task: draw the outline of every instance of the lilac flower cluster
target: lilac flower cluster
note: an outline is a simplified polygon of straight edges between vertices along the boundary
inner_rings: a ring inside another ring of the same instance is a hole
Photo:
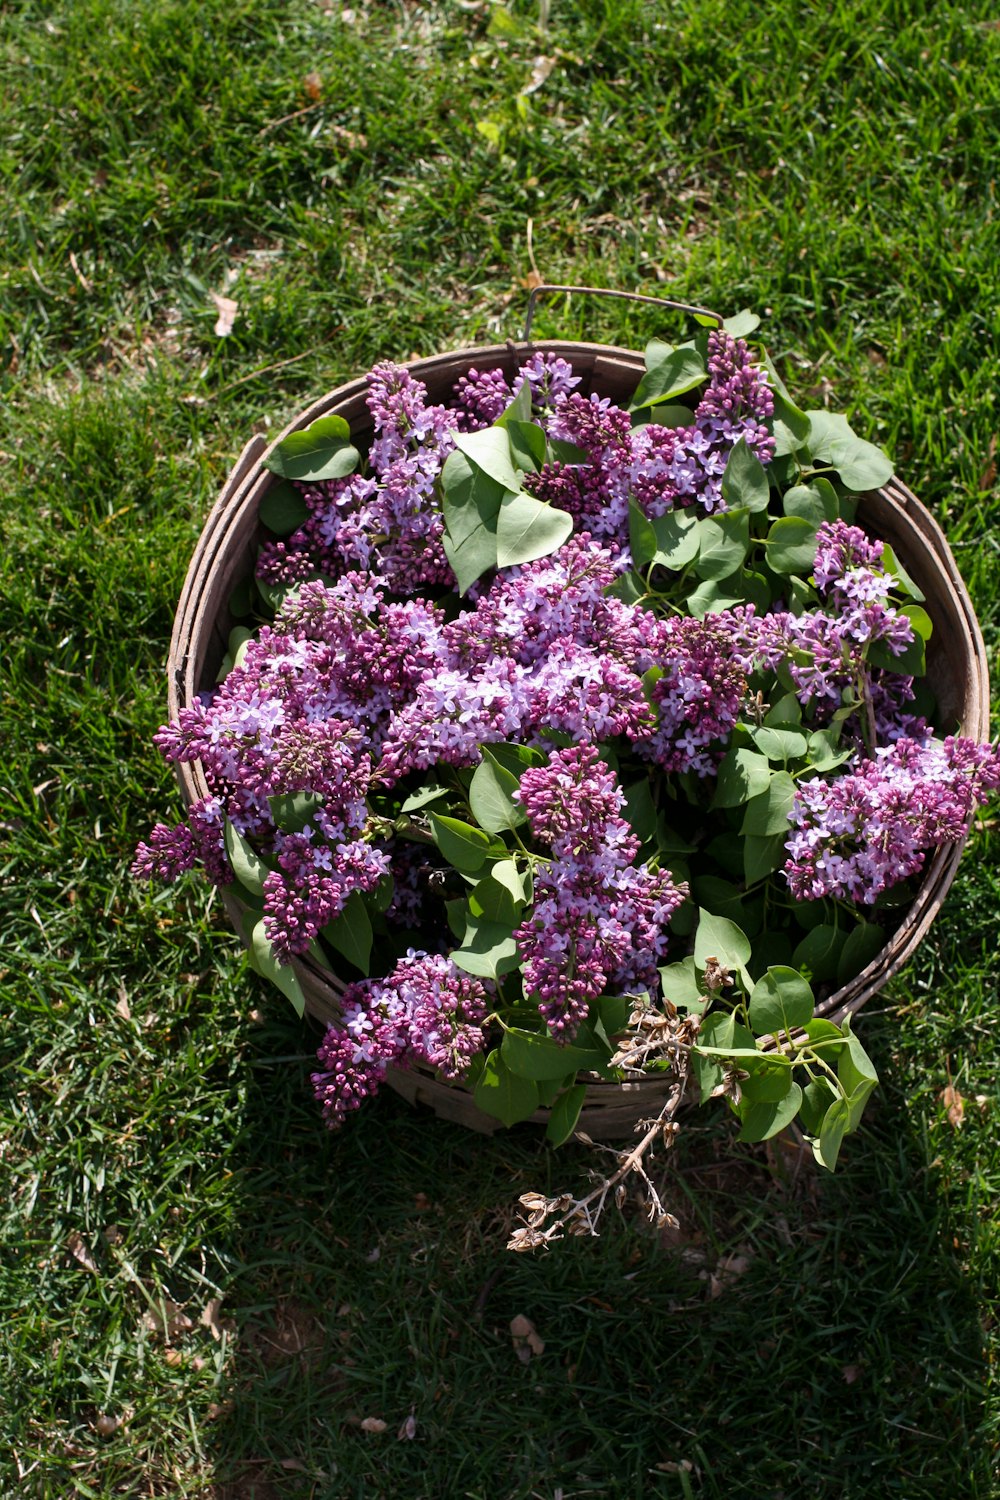
[[[340,1023],[329,1027],[317,1053],[322,1070],[312,1075],[313,1088],[327,1124],[335,1128],[344,1116],[377,1091],[388,1066],[404,1067],[413,1062],[425,1062],[450,1081],[461,1077],[484,1045],[483,1026],[491,999],[487,984],[462,972],[445,956],[410,950],[386,980],[358,982],[344,992]]]
[[[668,771],[691,771],[701,778],[715,774],[725,744],[745,704],[753,655],[739,644],[753,613],[738,608],[701,619],[679,616],[658,623],[651,655],[659,673],[650,691],[656,726],[654,732],[637,746],[640,753]]]
[[[553,752],[547,765],[523,772],[518,795],[534,836],[550,845],[553,860],[536,875],[533,911],[514,932],[522,962],[524,993],[537,998],[539,1010],[552,1034],[563,1040],[571,1040],[588,1013],[591,1002],[603,993],[655,992],[658,984],[657,966],[666,946],[668,920],[687,894],[686,886],[675,884],[669,872],[632,864],[640,843],[620,814],[625,800],[614,775],[591,744]]]
[[[1000,751],[952,736],[942,743],[931,740],[921,743],[904,738],[878,750],[872,759],[858,761],[854,770],[831,781],[813,780],[800,783],[791,815],[794,831],[786,846],[790,854],[785,869],[791,891],[798,900],[832,896],[871,905],[886,889],[922,869],[929,849],[964,838],[973,812],[1000,786]]]
[[[548,427],[551,436],[572,443],[588,452],[588,465],[547,464],[537,475],[526,476],[526,485],[535,495],[568,511],[578,525],[605,539],[626,537],[630,497],[652,518],[678,506],[699,505],[707,514],[727,509],[721,491],[722,477],[731,451],[740,438],[764,465],[773,458],[774,442],[766,424],[773,413],[773,396],[763,371],[754,363],[746,345],[721,331],[713,331],[708,338],[708,382],[689,425],[670,429],[654,422],[633,429],[627,415],[611,405],[607,397],[573,395],[557,397]]]
[[[889,601],[895,580],[883,568],[883,543],[869,540],[861,530],[840,520],[825,523],[818,530],[814,578],[823,606],[797,614],[779,610],[762,617],[748,627],[759,664],[774,668],[785,662],[800,702],[812,711],[818,724],[826,723],[842,705],[849,690],[861,706],[870,706],[875,743],[891,742],[904,734],[919,736],[928,732],[925,721],[907,712],[913,697],[912,677],[872,667],[867,659],[870,646],[881,641],[893,656],[900,656],[915,638],[910,619]],[[859,744],[863,737],[860,719],[850,726]]]
[[[443,522],[433,499],[434,486],[459,426],[459,414],[449,407],[427,404],[426,386],[403,367],[387,362],[377,365],[369,377],[368,404],[375,430],[368,457],[372,475],[320,482],[304,487],[303,497],[311,515],[287,541],[266,544],[261,552],[257,576],[265,583],[286,584],[325,574],[334,577],[349,569],[371,570],[398,593],[414,593],[424,586],[450,583],[452,575],[442,548]]]

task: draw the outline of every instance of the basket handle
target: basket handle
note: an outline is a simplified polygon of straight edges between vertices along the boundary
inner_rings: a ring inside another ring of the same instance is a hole
[[[632,292],[576,285],[560,285],[543,283],[531,289],[526,312],[523,342],[528,343],[537,299],[545,294],[575,293],[626,300],[667,308],[712,320],[720,328],[724,322],[723,317],[714,311],[698,305]]]

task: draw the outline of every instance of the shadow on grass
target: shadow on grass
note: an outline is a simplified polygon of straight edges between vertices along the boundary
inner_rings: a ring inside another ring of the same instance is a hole
[[[987,1365],[975,1293],[963,1269],[963,1225],[949,1222],[924,1142],[913,1137],[904,1100],[893,1091],[892,1069],[861,1138],[850,1141],[835,1179],[801,1161],[794,1181],[784,1154],[734,1146],[728,1123],[693,1114],[677,1151],[685,1192],[671,1191],[682,1222],[680,1243],[666,1244],[641,1224],[609,1214],[601,1239],[563,1242],[541,1258],[512,1255],[503,1248],[518,1193],[579,1183],[590,1156],[576,1147],[551,1156],[526,1129],[489,1140],[415,1112],[389,1094],[332,1136],[323,1136],[303,1085],[308,1065],[266,1062],[301,1043],[297,1028],[278,1019],[262,1029],[242,1143],[243,1212],[228,1308],[238,1324],[229,1407],[213,1430],[219,1500],[321,1497],[500,1500],[606,1495],[807,1497],[811,1500],[992,1495],[991,1449],[981,1421]],[[523,1364],[512,1344],[510,1321],[529,1317],[546,1347]],[[865,1039],[877,1061],[889,1045],[891,1019],[871,1017]]]

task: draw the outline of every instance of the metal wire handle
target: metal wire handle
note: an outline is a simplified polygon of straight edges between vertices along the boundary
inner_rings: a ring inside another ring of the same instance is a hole
[[[551,293],[575,293],[627,300],[668,308],[711,320],[719,327],[723,325],[724,318],[714,311],[697,305],[625,291],[574,285],[543,284],[533,288],[530,292],[526,314],[523,342],[529,342],[536,301],[539,296]]]

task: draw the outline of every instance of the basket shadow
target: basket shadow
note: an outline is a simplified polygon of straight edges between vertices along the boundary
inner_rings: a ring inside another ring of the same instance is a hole
[[[309,1064],[267,1063],[302,1046],[301,1030],[282,1016],[260,1029],[254,1081],[234,1167],[241,1177],[242,1211],[229,1248],[235,1272],[226,1305],[238,1322],[227,1410],[210,1432],[220,1500],[357,1496],[464,1496],[506,1500],[540,1494],[804,1495],[852,1500],[905,1492],[909,1498],[990,1494],[991,1449],[981,1423],[987,1368],[975,1291],[961,1265],[966,1225],[949,1218],[921,1141],[892,1085],[885,1020],[874,1016],[867,1036],[889,1082],[835,1178],[779,1149],[734,1147],[728,1120],[693,1114],[677,1148],[680,1173],[667,1183],[682,1229],[664,1240],[633,1216],[609,1214],[600,1239],[564,1241],[539,1259],[505,1251],[518,1193],[579,1186],[592,1157],[576,1146],[552,1155],[527,1127],[487,1140],[384,1095],[332,1136],[322,1133],[305,1085]],[[535,1333],[515,1346],[510,1324],[527,1317]]]

